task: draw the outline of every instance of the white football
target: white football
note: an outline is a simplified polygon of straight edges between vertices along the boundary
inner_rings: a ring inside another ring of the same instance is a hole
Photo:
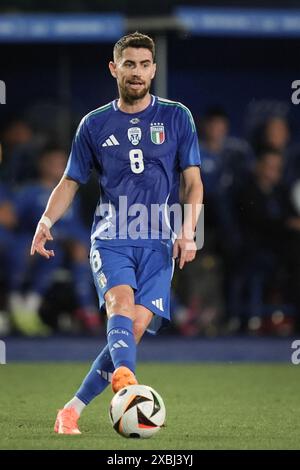
[[[144,385],[131,385],[122,389],[115,394],[111,402],[109,415],[114,429],[121,435],[125,437],[138,438],[148,438],[158,432],[165,423],[166,413],[164,402],[159,394],[151,387]]]

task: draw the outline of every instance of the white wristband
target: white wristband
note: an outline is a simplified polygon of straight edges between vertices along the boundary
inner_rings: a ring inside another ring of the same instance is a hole
[[[47,216],[43,215],[40,220],[39,223],[39,224],[42,223],[48,227],[49,230],[52,226],[53,225],[51,221]]]

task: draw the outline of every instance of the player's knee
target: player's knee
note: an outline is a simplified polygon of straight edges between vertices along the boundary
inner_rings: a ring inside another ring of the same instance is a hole
[[[122,294],[124,295],[119,295],[117,296],[113,295],[108,297],[106,301],[106,309],[109,317],[114,314],[118,314],[127,316],[133,319],[134,321],[134,305],[133,300],[131,296],[127,294]]]

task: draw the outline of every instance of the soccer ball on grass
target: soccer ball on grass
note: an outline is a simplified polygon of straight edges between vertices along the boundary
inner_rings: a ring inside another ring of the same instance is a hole
[[[122,389],[115,394],[111,402],[109,415],[114,429],[121,435],[125,437],[138,438],[148,438],[158,432],[165,423],[166,412],[164,403],[160,395],[151,387],[144,385],[131,385]]]

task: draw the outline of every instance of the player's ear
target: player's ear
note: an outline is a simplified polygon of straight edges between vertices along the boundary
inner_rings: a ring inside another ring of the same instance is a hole
[[[111,73],[114,78],[116,78],[116,64],[112,61],[110,61],[109,64],[109,68]]]
[[[151,78],[152,80],[155,76],[156,72],[156,63],[154,63],[153,66],[153,72]]]

